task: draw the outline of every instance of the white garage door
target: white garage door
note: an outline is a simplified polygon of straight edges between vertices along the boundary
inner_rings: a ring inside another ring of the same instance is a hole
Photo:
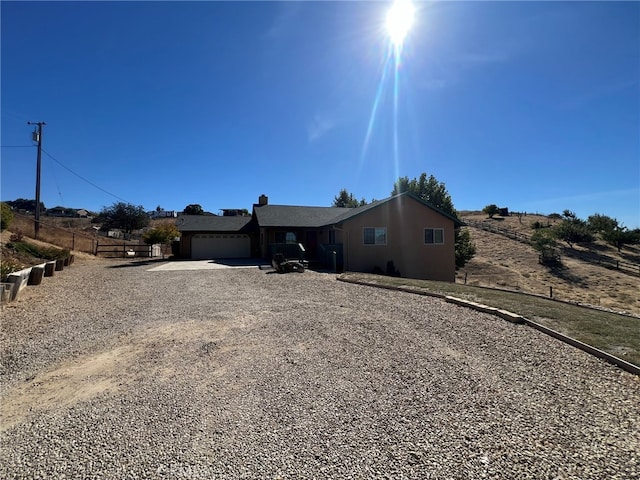
[[[193,259],[237,258],[246,258],[250,257],[250,240],[248,235],[238,234],[196,234],[192,239],[191,250]]]

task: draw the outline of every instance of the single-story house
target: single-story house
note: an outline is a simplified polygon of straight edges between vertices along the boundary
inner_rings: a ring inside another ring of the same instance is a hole
[[[371,272],[375,270],[387,271],[391,263],[402,277],[451,281],[455,280],[455,259],[454,228],[460,225],[459,220],[437,209],[407,192],[355,208],[319,207],[280,205],[269,205],[267,196],[262,195],[253,208],[252,217],[232,216],[181,216],[175,224],[181,233],[180,256],[184,258],[202,259],[207,258],[271,258],[275,251],[294,251],[300,244],[307,260],[331,266],[335,258],[338,267],[350,271]]]

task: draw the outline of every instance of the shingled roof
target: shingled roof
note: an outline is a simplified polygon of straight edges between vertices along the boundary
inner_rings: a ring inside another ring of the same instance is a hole
[[[362,206],[352,208],[301,206],[277,205],[254,206],[254,213],[257,224],[261,227],[272,227],[317,228],[337,224],[375,208],[399,196],[408,196],[452,220],[457,227],[463,224],[460,220],[434,207],[408,192],[407,192]],[[176,225],[179,231],[204,231],[241,232],[249,229],[252,217],[228,216],[214,216],[186,215],[178,218]]]
[[[239,216],[223,216],[201,215],[182,215],[177,219],[176,224],[177,229],[182,232],[205,231],[234,232],[241,232],[245,230],[252,219],[251,217]]]
[[[423,200],[409,192],[405,192],[362,206],[354,208],[346,208],[347,211],[334,219],[332,223],[334,224],[342,222],[348,219],[361,214],[393,199],[402,196],[406,196],[412,198],[418,202],[437,212],[447,218],[453,221],[456,227],[464,225],[462,221],[455,217]]]
[[[351,208],[325,207],[292,206],[282,205],[264,205],[254,208],[256,218],[260,227],[306,227],[310,228],[326,226],[335,223],[337,223],[333,220],[352,210]]]

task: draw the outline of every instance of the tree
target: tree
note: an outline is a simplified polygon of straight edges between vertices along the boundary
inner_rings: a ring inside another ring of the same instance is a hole
[[[0,205],[0,232],[8,228],[10,224],[14,217],[13,211],[12,211],[10,206],[7,203],[3,202]]]
[[[180,234],[176,227],[173,223],[162,223],[148,231],[142,236],[145,243],[150,245],[157,244],[170,244],[175,238],[180,236]]]
[[[492,217],[500,212],[500,210],[498,206],[494,204],[489,204],[483,208],[482,212],[487,214],[489,218],[493,218]]]
[[[553,232],[556,238],[566,242],[572,249],[574,243],[585,243],[592,242],[594,238],[585,221],[578,218],[575,213],[574,213],[566,209],[563,213],[564,220],[553,227]]]
[[[136,206],[122,202],[117,202],[109,207],[103,207],[99,215],[103,224],[101,229],[107,229],[116,228],[121,229],[130,234],[135,230],[143,228],[149,224],[150,220],[143,206]]]
[[[620,226],[617,220],[608,216],[597,213],[588,217],[587,222],[589,228],[592,232],[601,234],[606,232],[610,232],[620,227]]]
[[[463,229],[457,228],[455,231],[456,235],[455,252],[455,257],[456,269],[463,267],[466,263],[472,259],[476,252],[476,246],[472,241],[470,233],[468,229]]]
[[[409,180],[408,177],[401,177],[395,182],[391,195],[396,195],[407,191],[425,202],[450,215],[458,219],[458,216],[451,198],[444,183],[440,182],[432,175],[427,178],[426,173],[422,173],[418,179]]]
[[[367,202],[364,198],[358,201],[355,196],[343,188],[339,193],[334,199],[332,205],[333,207],[348,208],[354,208],[360,206],[366,205]]]
[[[191,204],[186,206],[183,212],[186,215],[204,215],[204,211],[201,205],[197,204]]]
[[[35,199],[29,199],[19,198],[13,201],[6,201],[7,204],[14,209],[20,211],[20,210],[30,212],[35,212],[36,203]],[[44,204],[41,200],[40,205],[40,211],[44,213],[46,209]]]
[[[426,173],[422,173],[418,179],[409,180],[409,177],[401,177],[395,182],[391,195],[396,195],[401,193],[408,192],[425,202],[456,219],[459,218],[449,194],[444,183],[440,182],[431,174],[428,178]],[[476,250],[468,230],[463,231],[459,228],[455,228],[455,246],[456,268],[460,268],[473,258]]]
[[[620,253],[624,245],[636,244],[640,243],[640,229],[630,230],[623,226],[616,226],[615,228],[602,232],[602,238],[608,243],[616,247]]]
[[[557,252],[557,243],[553,232],[547,229],[548,230],[536,230],[531,237],[530,242],[533,248],[540,253],[540,262],[551,267],[556,267],[560,265],[560,258]]]
[[[536,230],[531,237],[530,242],[533,248],[537,251],[541,252],[547,249],[554,248],[558,245],[552,231],[546,230]]]

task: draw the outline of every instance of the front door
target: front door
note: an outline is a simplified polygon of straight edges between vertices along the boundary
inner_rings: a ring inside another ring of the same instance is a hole
[[[317,257],[318,237],[318,231],[306,231],[306,246],[305,244],[306,251],[306,259],[309,260],[313,259],[314,261]]]

